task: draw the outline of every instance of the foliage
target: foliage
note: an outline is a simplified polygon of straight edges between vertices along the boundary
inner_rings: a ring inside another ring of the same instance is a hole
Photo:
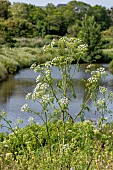
[[[101,26],[101,30],[105,30],[109,28],[111,24],[110,25],[111,21],[111,18],[108,11],[105,9],[107,8],[97,5],[93,6],[94,7],[90,6],[87,14],[89,16],[94,16],[96,22]]]
[[[101,51],[102,45],[101,34],[100,30],[100,26],[96,23],[94,17],[92,16],[93,17],[88,17],[86,14],[85,19],[82,23],[82,27],[80,32],[79,35],[82,40],[86,45],[87,43],[87,54],[85,58],[86,61],[90,62],[94,62],[98,60],[102,57],[102,49]]]
[[[9,16],[9,11],[8,10],[10,5],[11,5],[9,1],[7,0],[0,0],[0,18],[2,18],[7,19]]]
[[[81,21],[83,21],[86,13],[89,16],[94,16],[96,22],[100,25],[102,31],[108,28],[112,25],[112,9],[108,11],[105,7],[99,6],[97,5],[93,7],[88,4],[83,2],[71,1],[67,4],[65,6],[57,7],[52,4],[49,4],[44,8],[29,4],[23,3],[19,3],[19,2],[11,4],[8,0],[1,0],[0,3],[0,18],[5,20],[5,24],[6,28],[5,33],[6,35],[8,31],[8,35],[15,37],[21,37],[21,36],[34,38],[33,37],[43,37],[49,34],[52,35],[64,36],[68,33],[72,35],[77,36],[79,30],[78,26],[81,27]],[[78,25],[76,24],[79,23]],[[75,30],[75,35],[74,33]]]
[[[113,150],[113,134],[112,127],[113,129],[113,124],[109,124],[105,125],[102,129],[95,129],[91,122],[77,123],[72,124],[72,123],[67,122],[65,127],[67,131],[65,136],[66,140],[64,145],[60,144],[59,143],[62,137],[62,123],[58,120],[57,126],[53,123],[49,123],[49,129],[51,132],[52,148],[51,159],[49,153],[49,143],[46,142],[47,134],[46,130],[45,125],[41,126],[37,124],[33,124],[29,125],[25,128],[19,129],[21,128],[15,128],[15,134],[11,133],[10,135],[0,134],[0,165],[1,169],[18,169],[16,170],[23,169],[21,170],[28,169],[32,169],[30,170],[37,169],[37,170],[44,169],[54,169],[56,170],[61,168],[66,170],[71,168],[76,169],[107,169],[112,170],[113,166],[112,162],[113,156],[112,158]],[[52,162],[51,160],[52,157]]]
[[[4,80],[7,76],[8,78],[8,74],[12,74],[16,72],[20,69],[24,68],[29,67],[35,62],[42,63],[48,60],[49,60],[49,54],[46,58],[44,57],[43,56],[41,49],[37,48],[33,49],[33,48],[24,47],[18,48],[13,48],[11,49],[4,47],[1,48],[0,59],[0,70],[1,68],[0,75],[0,81]]]
[[[43,47],[44,55],[50,55],[50,61],[40,65],[35,63],[31,67],[36,72],[40,73],[36,79],[36,86],[32,93],[28,93],[26,96],[26,100],[31,100],[42,107],[42,111],[40,112],[26,104],[20,109],[38,115],[43,121],[43,125],[36,124],[34,119],[31,116],[28,120],[30,124],[24,128],[19,128],[19,124],[23,121],[18,117],[14,130],[11,126],[11,122],[7,120],[5,111],[0,113],[0,119],[3,119],[7,123],[7,127],[12,132],[8,135],[0,134],[0,161],[1,169],[38,169],[63,169],[101,169],[112,169],[113,167],[112,161],[113,157],[113,135],[112,128],[113,124],[108,123],[104,125],[106,113],[112,115],[112,111],[108,110],[108,106],[113,100],[113,92],[107,92],[107,88],[102,85],[102,81],[106,76],[105,68],[97,68],[92,64],[88,65],[86,71],[91,77],[85,80],[84,80],[86,88],[86,97],[84,103],[82,104],[79,112],[73,118],[69,112],[69,105],[72,97],[76,97],[76,93],[74,90],[75,85],[73,79],[75,69],[79,69],[79,62],[86,51],[87,45],[82,43],[81,39],[63,37],[58,40],[53,39],[51,43]],[[85,112],[90,110],[87,105],[91,99],[94,103],[96,109],[95,113],[101,115],[97,122],[85,121]],[[52,74],[52,68],[53,66],[58,68],[61,79],[56,83]],[[73,60],[76,60],[75,68],[71,71],[71,64]],[[75,122],[79,116],[81,122]],[[98,93],[101,93],[101,98],[98,98]],[[53,89],[55,84],[57,90]],[[30,51],[27,48],[26,51]],[[1,125],[2,128],[5,125]]]

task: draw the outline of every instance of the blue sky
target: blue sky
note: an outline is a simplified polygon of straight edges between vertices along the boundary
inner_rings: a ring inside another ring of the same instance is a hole
[[[8,0],[12,3],[13,2],[21,2],[33,4],[39,6],[44,6],[48,4],[48,3],[52,3],[52,4],[56,5],[60,3],[63,4],[67,3],[71,0],[61,0],[63,1],[59,0]],[[82,0],[80,1],[85,2],[92,5],[93,6],[97,4],[97,5],[101,5],[107,7],[105,8],[109,8],[113,6],[113,0]]]

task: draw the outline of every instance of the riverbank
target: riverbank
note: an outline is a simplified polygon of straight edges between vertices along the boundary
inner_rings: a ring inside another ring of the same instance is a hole
[[[14,74],[18,71],[24,68],[28,68],[35,62],[39,63],[43,63],[50,59],[50,56],[48,55],[44,56],[43,53],[42,48],[40,48],[34,47],[36,48],[28,47],[15,47],[13,48],[3,47],[1,48],[0,57],[0,82],[4,81],[5,80],[9,77],[9,74]],[[106,60],[108,64],[108,59],[110,62],[110,70],[112,70],[113,65],[113,61],[110,60],[112,60],[113,58],[112,51],[113,49],[104,49],[103,52],[104,56],[107,56],[103,58],[102,62],[105,63]]]
[[[47,55],[46,59],[43,55],[42,48],[32,48],[26,47],[10,48],[4,47],[0,49],[1,50],[0,55],[0,82],[8,78],[9,74],[14,74],[19,70],[25,68],[29,68],[34,62],[41,63],[42,63],[48,60],[49,58]]]

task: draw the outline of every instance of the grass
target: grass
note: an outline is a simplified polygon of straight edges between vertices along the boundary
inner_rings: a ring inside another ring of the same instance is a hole
[[[40,48],[36,48],[22,47],[16,48],[16,47],[11,49],[9,48],[3,47],[2,49],[1,47],[0,58],[0,81],[1,81],[7,78],[9,74],[13,74],[18,71],[18,70],[23,68],[30,67],[34,62],[41,63],[42,63],[48,60],[49,58],[50,60],[49,56],[45,57],[42,52],[42,49]]]
[[[57,123],[49,123],[50,140],[48,140],[46,129],[45,125],[32,124],[20,129],[21,128],[16,128],[14,133],[8,135],[4,134],[0,134],[0,165],[1,170],[16,170],[14,169],[21,170],[29,170],[27,169],[34,170],[42,170],[40,169],[47,170],[69,170],[73,168],[73,170],[90,170],[94,169],[99,170],[101,169],[106,170],[113,170],[113,123],[104,125],[103,128],[96,128],[89,122],[73,123],[67,122],[66,125],[65,144],[62,144],[62,122],[58,121]],[[51,156],[50,153],[50,146],[51,148]]]

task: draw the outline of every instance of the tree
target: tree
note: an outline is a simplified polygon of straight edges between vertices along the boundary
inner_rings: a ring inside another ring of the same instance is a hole
[[[0,18],[2,18],[7,19],[9,16],[9,10],[8,12],[9,6],[12,4],[7,0],[0,0]]]
[[[101,30],[103,30],[108,29],[111,24],[111,18],[108,12],[109,11],[105,9],[107,8],[97,5],[93,7],[91,6],[90,6],[87,12],[87,15],[90,16],[94,16],[96,22],[101,25]]]
[[[82,23],[82,27],[80,32],[79,33],[79,37],[82,39],[83,43],[87,44],[87,55],[85,59],[87,61],[94,62],[96,60],[101,58],[102,54],[101,45],[102,47],[101,31],[100,32],[101,28],[100,25],[95,22],[94,16],[89,16],[91,17],[85,16],[85,18],[83,22]]]
[[[14,4],[10,6],[9,10],[11,14],[12,19],[13,18],[17,18],[26,19],[28,18],[28,10],[27,9],[28,5],[24,3],[12,3]]]

